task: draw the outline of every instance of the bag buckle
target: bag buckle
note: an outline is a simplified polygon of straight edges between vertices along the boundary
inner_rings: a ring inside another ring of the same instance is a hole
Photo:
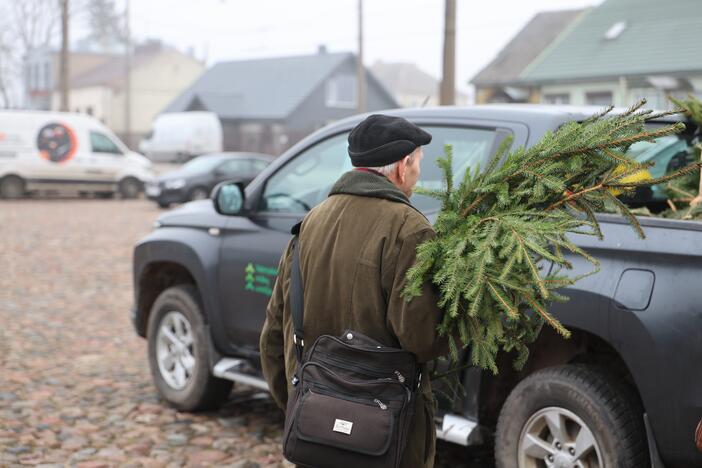
[[[297,336],[294,332],[293,334],[293,341],[295,345],[298,345],[304,347],[304,340],[302,339],[299,340],[299,344],[298,341]]]

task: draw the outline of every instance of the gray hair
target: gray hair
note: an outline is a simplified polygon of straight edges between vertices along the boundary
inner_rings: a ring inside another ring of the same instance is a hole
[[[408,164],[412,164],[414,160],[416,149],[414,151],[400,160],[388,165],[379,167],[374,167],[366,168],[379,172],[385,176],[388,177],[393,173],[400,162],[406,159]]]

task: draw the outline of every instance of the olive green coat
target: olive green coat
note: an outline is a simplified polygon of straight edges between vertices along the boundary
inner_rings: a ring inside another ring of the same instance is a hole
[[[406,196],[389,180],[375,173],[352,171],[343,175],[331,190],[329,198],[312,210],[303,221],[300,233],[300,265],[304,288],[304,341],[308,347],[322,334],[340,336],[347,328],[362,333],[388,346],[399,347],[414,353],[421,364],[447,353],[447,341],[438,337],[436,329],[442,314],[437,305],[438,293],[430,284],[426,284],[422,295],[408,302],[400,297],[407,269],[414,265],[416,246],[436,235],[427,219],[411,205]],[[290,271],[292,255],[289,245],[279,264],[279,274],[268,306],[260,343],[263,371],[274,399],[281,408],[285,409],[291,380],[297,367],[292,340],[293,327],[289,299]],[[415,401],[415,415],[401,467],[433,467],[435,435],[431,387],[424,371],[419,396]]]

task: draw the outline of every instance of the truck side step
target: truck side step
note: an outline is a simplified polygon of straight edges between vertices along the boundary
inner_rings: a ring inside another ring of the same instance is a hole
[[[269,390],[267,383],[263,378],[242,372],[242,368],[246,363],[246,361],[242,359],[222,358],[215,365],[211,373],[216,377],[217,377],[246,385],[266,391]]]
[[[441,420],[436,429],[437,438],[453,443],[465,446],[482,444],[482,438],[477,423],[466,418],[454,414],[446,413]]]

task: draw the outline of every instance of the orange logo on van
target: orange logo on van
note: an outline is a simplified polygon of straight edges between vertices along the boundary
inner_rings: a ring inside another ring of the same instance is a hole
[[[77,139],[73,130],[66,125],[59,123],[49,123],[40,129],[37,138],[37,144],[41,157],[49,161],[59,163],[64,163],[72,159],[77,150]]]

